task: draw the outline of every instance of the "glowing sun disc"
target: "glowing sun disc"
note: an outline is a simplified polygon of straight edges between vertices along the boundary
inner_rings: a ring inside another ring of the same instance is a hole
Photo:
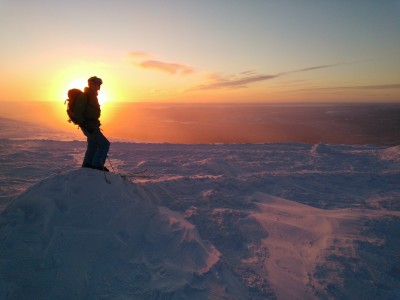
[[[75,88],[79,89],[83,91],[86,86],[87,88],[87,79],[81,78],[74,80],[70,83],[66,89],[65,94],[67,98],[68,90]],[[98,98],[99,102],[100,105],[104,104],[107,100],[106,99],[106,94],[104,90],[104,89],[101,88],[98,94]]]

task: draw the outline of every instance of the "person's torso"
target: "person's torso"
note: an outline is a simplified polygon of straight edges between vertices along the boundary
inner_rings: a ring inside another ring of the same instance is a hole
[[[87,104],[84,113],[84,118],[88,120],[96,120],[100,118],[101,112],[101,111],[97,96],[93,94],[90,90],[85,90],[85,95],[87,98]]]

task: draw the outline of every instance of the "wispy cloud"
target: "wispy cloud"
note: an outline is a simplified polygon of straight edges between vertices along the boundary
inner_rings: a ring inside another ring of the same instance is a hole
[[[256,70],[248,70],[243,72],[242,72],[239,74],[246,75],[252,75],[257,73]]]
[[[364,89],[400,89],[400,84],[387,84],[383,85],[377,85],[363,86]]]
[[[294,73],[306,72],[310,72],[333,67],[342,64],[340,63],[334,63],[336,64],[317,65],[295,70],[288,71],[275,74],[265,74],[259,73],[255,70],[251,69],[243,71],[239,73],[225,76],[217,73],[209,74],[207,76],[207,82],[193,87],[187,90],[192,91],[219,89],[231,89],[246,88],[251,84],[259,82],[271,80]],[[184,63],[170,62],[158,59],[153,54],[143,51],[132,51],[127,54],[131,63],[141,68],[145,69],[158,71],[174,75],[186,75],[196,73],[195,68]]]
[[[268,80],[278,77],[280,75],[265,75],[259,74],[261,75],[255,75],[247,76],[236,79],[226,79],[220,78],[212,82],[194,87],[192,90],[207,90],[211,89],[230,88],[242,88],[246,87],[246,85],[251,83],[256,82]]]
[[[232,75],[224,77],[218,75],[214,75],[210,76],[210,80],[208,83],[199,85],[192,88],[191,90],[205,90],[227,88],[246,88],[248,84],[251,84],[257,82],[271,80],[283,76],[294,73],[314,71],[326,68],[337,66],[339,64],[331,64],[327,65],[323,65],[313,66],[296,70],[284,72],[276,74],[257,74],[257,72],[253,70],[244,71],[236,75]]]
[[[182,63],[171,62],[167,62],[162,60],[154,59],[154,55],[150,53],[142,51],[132,51],[128,54],[129,60],[130,58],[131,63],[144,69],[151,69],[168,73],[169,74],[180,74],[185,75],[190,74],[195,72],[195,69],[192,67]]]
[[[326,87],[316,87],[312,88],[302,89],[304,91],[326,91],[333,90],[331,91],[344,90],[387,90],[400,89],[400,84],[385,84],[381,85],[372,85],[352,86],[346,86]]]
[[[315,66],[304,68],[297,70],[295,70],[287,73],[305,72],[309,71],[313,71],[322,69],[327,68],[334,67],[341,64],[337,63],[336,64],[332,64],[324,65]]]
[[[176,63],[172,63],[155,60],[147,60],[139,63],[139,64],[142,68],[149,69],[153,69],[169,73],[170,74],[189,74],[194,73],[194,68],[191,67],[183,64]]]

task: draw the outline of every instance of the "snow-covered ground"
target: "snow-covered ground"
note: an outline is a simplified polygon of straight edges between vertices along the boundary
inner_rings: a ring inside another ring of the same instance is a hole
[[[0,299],[400,299],[400,147],[287,143],[228,145],[192,145],[113,143],[110,152],[111,167],[117,172],[129,172],[148,168],[147,177],[128,180],[114,174],[79,168],[86,143],[78,141],[18,140],[2,139],[0,145],[0,190],[1,194],[0,239]]]

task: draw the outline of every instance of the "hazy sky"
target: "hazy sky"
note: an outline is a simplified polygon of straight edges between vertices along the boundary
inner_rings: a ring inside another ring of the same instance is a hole
[[[1,39],[0,58],[0,100],[22,101],[35,100],[58,101],[65,98],[66,91],[69,87],[80,85],[90,76],[96,75],[104,79],[102,101],[124,101],[205,102],[222,101],[226,102],[375,101],[400,101],[400,0],[251,0],[247,1],[239,0],[148,0],[144,1],[124,0],[105,1],[79,0],[62,1],[48,0],[0,0],[0,35]]]

